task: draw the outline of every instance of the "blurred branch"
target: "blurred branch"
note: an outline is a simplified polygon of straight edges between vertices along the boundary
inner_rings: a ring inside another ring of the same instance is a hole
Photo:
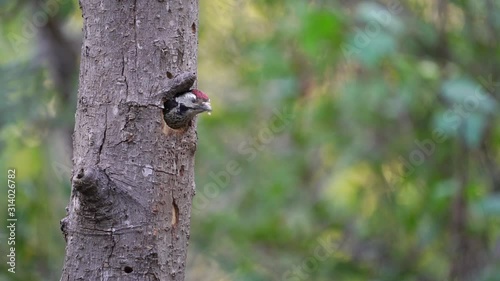
[[[62,30],[62,25],[56,15],[50,15],[46,12],[47,22],[38,26],[38,32],[37,37],[39,50],[38,54],[40,58],[48,63],[48,68],[56,90],[59,94],[63,107],[67,103],[71,95],[74,84],[74,77],[77,71],[77,60],[78,56],[76,47]],[[33,3],[34,12],[41,10],[45,1],[34,0]]]
[[[459,180],[459,188],[452,203],[451,214],[450,231],[452,239],[451,244],[452,248],[450,269],[449,274],[449,279],[459,281],[470,281],[475,280],[481,270],[485,265],[485,256],[486,250],[482,242],[471,235],[468,231],[468,205],[466,196],[467,188],[469,181],[469,150],[464,141],[461,141],[460,147],[460,151],[455,157],[456,169],[456,176]]]
[[[487,16],[487,23],[490,30],[490,35],[489,39],[493,41],[492,43],[494,46],[497,45],[498,40],[497,36],[498,32],[498,30],[495,23],[497,20],[499,9],[499,8],[495,6],[499,4],[497,0],[495,5],[492,0],[487,0],[486,2]]]
[[[495,154],[491,150],[493,145],[488,141],[487,143],[486,139],[490,139],[485,137],[485,141],[482,143],[479,154],[482,165],[486,172],[487,176],[491,183],[491,192],[500,192],[500,169],[496,161],[493,156]]]

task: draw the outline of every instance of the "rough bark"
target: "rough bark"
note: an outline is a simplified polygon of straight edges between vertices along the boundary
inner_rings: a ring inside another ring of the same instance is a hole
[[[73,147],[73,166],[72,193],[67,216],[60,223],[67,242],[65,263],[60,280],[184,280],[185,261],[189,236],[191,203],[194,192],[194,156],[197,141],[194,123],[182,132],[169,129],[163,121],[161,103],[165,97],[189,89],[195,80],[196,63],[198,0],[144,1],[110,1],[80,0],[84,21],[84,34],[81,57],[80,79]]]

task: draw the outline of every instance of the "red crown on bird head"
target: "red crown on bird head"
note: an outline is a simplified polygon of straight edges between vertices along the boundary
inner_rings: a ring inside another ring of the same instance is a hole
[[[196,89],[194,89],[190,91],[196,96],[196,97],[205,101],[208,101],[209,99],[209,97],[201,91]]]

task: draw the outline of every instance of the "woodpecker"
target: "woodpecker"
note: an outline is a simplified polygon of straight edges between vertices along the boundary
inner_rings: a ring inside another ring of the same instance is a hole
[[[177,95],[172,99],[167,100],[164,104],[163,115],[164,113],[164,119],[166,123],[170,128],[177,129],[183,128],[189,125],[189,122],[198,114],[204,112],[211,112],[212,110],[209,97],[199,90],[195,89]]]

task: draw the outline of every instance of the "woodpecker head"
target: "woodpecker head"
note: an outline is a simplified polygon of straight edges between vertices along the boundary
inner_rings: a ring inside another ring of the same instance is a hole
[[[205,112],[211,112],[211,107],[210,100],[206,94],[196,89],[194,89],[187,92],[179,94],[172,99],[168,100],[164,103],[164,118],[168,126],[174,129],[179,129],[187,126],[194,116],[200,113]]]

